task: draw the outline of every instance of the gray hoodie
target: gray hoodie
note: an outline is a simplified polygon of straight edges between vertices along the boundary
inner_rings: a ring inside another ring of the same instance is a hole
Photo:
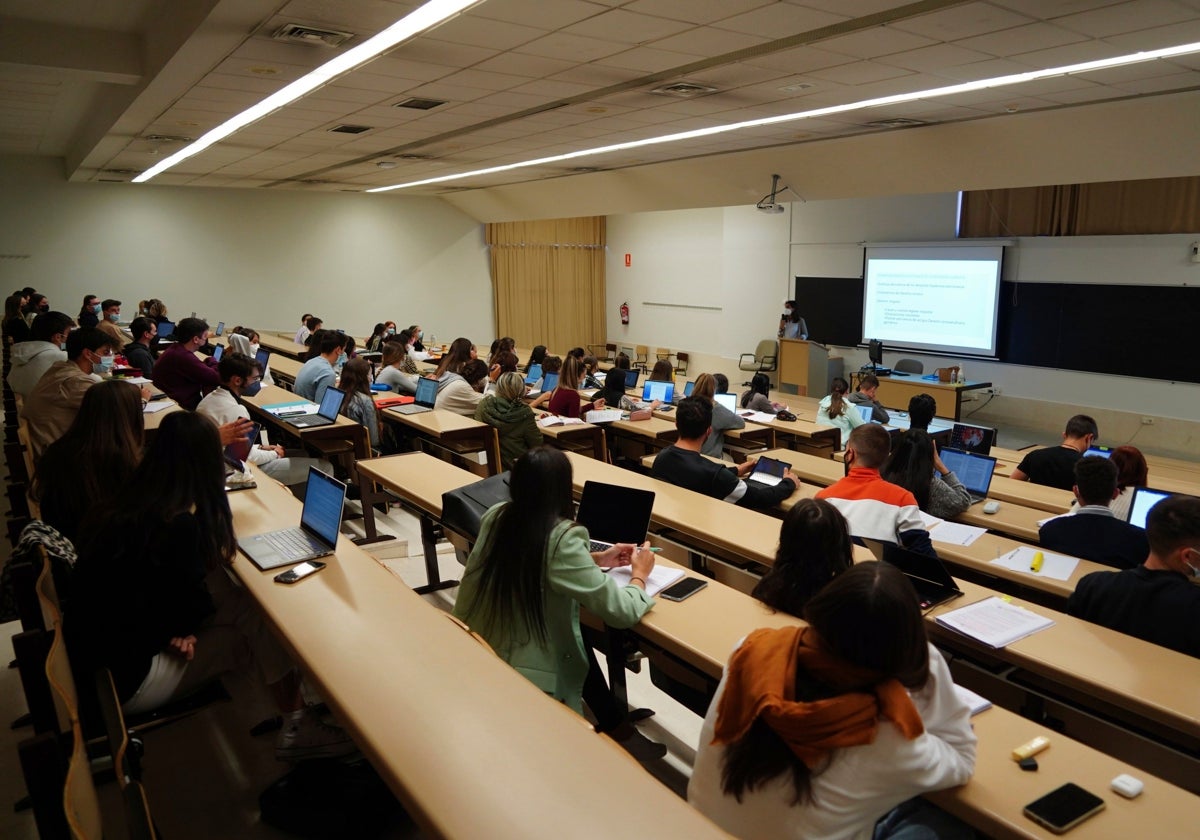
[[[11,369],[7,377],[8,383],[14,392],[26,398],[42,376],[54,363],[67,360],[67,354],[56,345],[45,341],[30,340],[13,345],[11,356]]]

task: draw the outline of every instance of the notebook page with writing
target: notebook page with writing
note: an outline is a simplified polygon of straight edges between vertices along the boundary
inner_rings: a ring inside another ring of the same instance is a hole
[[[1024,608],[1016,606],[997,597],[991,597],[936,617],[937,623],[975,639],[994,648],[1001,648],[1054,625],[1054,621]]]

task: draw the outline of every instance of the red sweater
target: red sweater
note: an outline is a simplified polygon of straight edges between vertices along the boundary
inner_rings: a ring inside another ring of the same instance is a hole
[[[582,414],[593,409],[594,403],[589,403],[581,407],[579,394],[577,390],[561,387],[557,387],[552,394],[546,409],[553,415],[576,418]]]

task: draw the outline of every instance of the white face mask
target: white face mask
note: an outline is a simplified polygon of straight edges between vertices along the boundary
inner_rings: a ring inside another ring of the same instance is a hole
[[[260,345],[256,343],[250,343],[249,348],[251,357],[256,356],[260,348]]]

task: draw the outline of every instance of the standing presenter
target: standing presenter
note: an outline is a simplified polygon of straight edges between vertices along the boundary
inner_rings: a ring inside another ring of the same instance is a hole
[[[808,339],[808,330],[806,322],[799,314],[794,300],[787,300],[784,305],[784,311],[781,317],[778,334],[781,338],[796,339]]]

